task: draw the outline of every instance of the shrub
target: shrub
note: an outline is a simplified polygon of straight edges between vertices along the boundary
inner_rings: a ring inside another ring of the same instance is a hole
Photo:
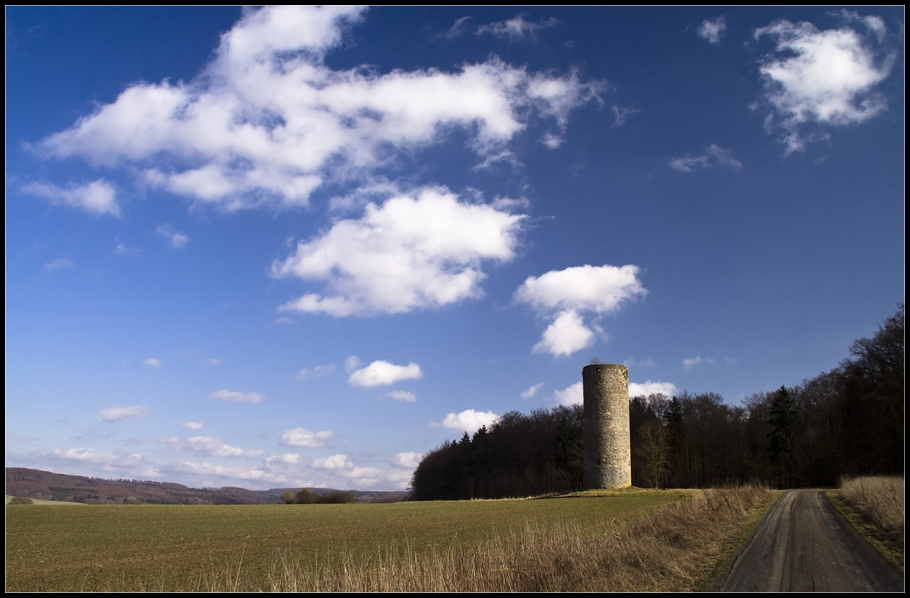
[[[23,497],[17,497],[12,498],[9,503],[11,505],[29,505],[33,504],[33,500],[31,498]]]

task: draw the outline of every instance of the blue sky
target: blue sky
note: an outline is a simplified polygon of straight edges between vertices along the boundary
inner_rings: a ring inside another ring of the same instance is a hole
[[[717,392],[733,405],[752,393],[794,384],[837,366],[855,338],[871,335],[904,297],[904,8],[837,9],[791,8],[60,8],[6,8],[6,464],[108,478],[156,479],[205,486],[403,489],[422,454],[504,414],[581,401],[580,370],[593,358],[629,366],[631,393]]]

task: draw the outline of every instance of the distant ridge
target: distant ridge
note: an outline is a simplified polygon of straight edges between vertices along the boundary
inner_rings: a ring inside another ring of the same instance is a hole
[[[295,492],[301,488],[281,488],[265,490],[249,490],[237,487],[208,488],[198,489],[175,483],[121,479],[109,480],[80,476],[76,476],[26,468],[6,468],[5,485],[5,494],[54,501],[79,502],[89,504],[182,504],[197,505],[282,504],[281,495],[288,490]],[[409,493],[404,491],[349,491],[361,503],[397,502],[405,499]],[[327,488],[308,488],[316,494],[323,494],[340,490]]]

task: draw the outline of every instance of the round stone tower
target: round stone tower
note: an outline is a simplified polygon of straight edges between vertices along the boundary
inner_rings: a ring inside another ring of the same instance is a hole
[[[611,489],[631,486],[631,461],[628,384],[628,370],[626,366],[609,364],[593,364],[584,367],[582,372],[584,405],[583,418],[584,464],[584,484],[586,489]]]

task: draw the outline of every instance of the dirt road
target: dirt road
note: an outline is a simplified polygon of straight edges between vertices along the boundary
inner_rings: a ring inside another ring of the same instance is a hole
[[[746,547],[737,558],[726,575],[719,579],[714,589],[721,591],[904,591],[904,576],[888,563],[850,526],[825,497],[823,490],[791,490],[782,495],[771,508]]]

